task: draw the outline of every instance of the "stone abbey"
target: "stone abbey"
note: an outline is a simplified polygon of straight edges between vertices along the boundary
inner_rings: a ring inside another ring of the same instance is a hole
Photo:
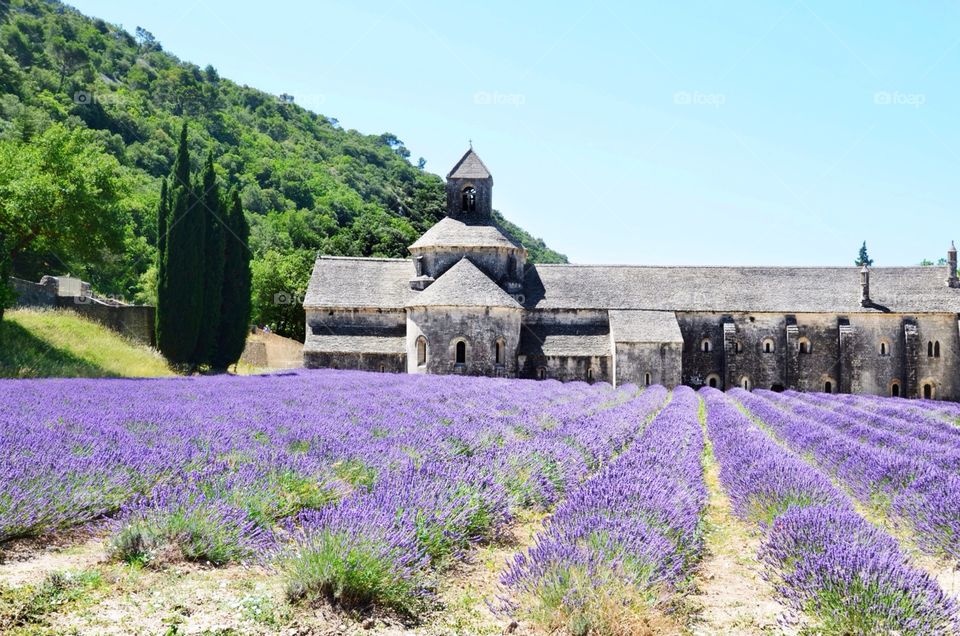
[[[545,265],[526,263],[527,251],[498,228],[492,220],[492,175],[471,148],[446,176],[447,215],[410,246],[410,259],[318,257],[304,301],[307,325],[304,366],[391,372],[478,375],[595,382],[785,389],[960,400],[960,293],[956,250],[951,244],[944,267],[709,267]]]

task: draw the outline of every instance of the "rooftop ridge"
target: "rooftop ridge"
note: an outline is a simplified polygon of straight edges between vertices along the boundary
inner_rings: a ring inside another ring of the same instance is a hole
[[[410,258],[380,257],[348,256],[325,255],[321,254],[317,256],[317,260],[333,260],[356,261],[367,261],[390,262],[409,262]]]
[[[537,268],[619,268],[642,269],[676,269],[680,270],[713,269],[768,270],[776,269],[789,270],[843,270],[860,271],[860,266],[852,265],[848,266],[842,265],[718,265],[667,265],[633,264],[616,263],[612,264],[588,263],[530,263]],[[891,265],[889,266],[871,266],[868,271],[905,269],[914,270],[935,271],[949,266],[945,265]]]

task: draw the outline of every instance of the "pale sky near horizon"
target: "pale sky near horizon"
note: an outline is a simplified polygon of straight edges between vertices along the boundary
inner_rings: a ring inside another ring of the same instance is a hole
[[[273,93],[290,93],[302,105],[370,135],[391,131],[433,172],[443,175],[465,150],[469,138],[495,177],[494,207],[575,262],[710,265],[850,265],[864,239],[877,265],[904,265],[944,256],[951,239],[960,240],[960,7],[957,1],[841,3],[826,0],[706,2],[488,2],[472,4],[406,0],[350,2],[179,0],[145,3],[110,0],[71,0],[76,9],[132,30],[139,25],[152,32],[167,51],[202,67],[212,63],[223,77]]]

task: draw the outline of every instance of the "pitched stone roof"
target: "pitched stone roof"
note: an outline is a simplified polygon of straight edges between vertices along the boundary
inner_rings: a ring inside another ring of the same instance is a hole
[[[405,354],[405,336],[334,335],[319,335],[309,334],[304,345],[304,353],[360,353],[383,354]]]
[[[521,305],[511,296],[504,291],[467,258],[462,258],[428,287],[424,291],[414,292],[407,302],[407,306],[416,307],[448,306],[453,307],[501,307],[521,309]]]
[[[407,259],[366,258],[352,257],[330,257],[324,256],[317,259],[304,299],[304,307],[354,308],[367,307],[389,309],[403,309],[409,295],[416,293],[409,289],[409,279],[415,275],[414,265]]]
[[[681,343],[684,341],[674,312],[660,311],[632,310],[612,310],[608,312],[610,327],[615,342],[636,343],[655,343],[674,342]]]
[[[471,179],[492,179],[491,174],[477,154],[473,151],[472,146],[454,166],[447,175],[448,179],[454,178]]]
[[[606,356],[610,354],[610,337],[606,325],[582,325],[562,324],[558,325],[524,324],[521,328],[521,334],[518,353],[526,355],[561,356]]]
[[[870,273],[870,294],[874,307],[860,306],[860,273],[858,267],[681,267],[657,266],[535,265],[527,268],[524,284],[526,308],[549,309],[604,308],[683,311],[806,313],[853,313],[886,311],[909,313],[960,313],[960,290],[946,287],[946,267],[905,267],[871,268]]]
[[[445,217],[430,228],[416,241],[410,247],[411,251],[431,247],[462,248],[492,247],[499,248],[522,248],[522,246],[512,240],[494,225],[476,224],[469,224],[451,217]]]

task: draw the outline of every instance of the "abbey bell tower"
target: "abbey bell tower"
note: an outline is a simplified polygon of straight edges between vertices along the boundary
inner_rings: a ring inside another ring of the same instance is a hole
[[[491,220],[493,179],[487,168],[471,147],[453,167],[446,177],[447,207],[447,216],[469,224],[489,224]]]

